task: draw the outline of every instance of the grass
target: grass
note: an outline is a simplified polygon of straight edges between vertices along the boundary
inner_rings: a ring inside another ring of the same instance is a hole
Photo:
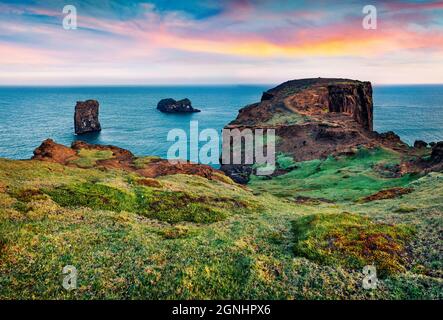
[[[306,121],[306,117],[297,113],[293,112],[279,112],[274,114],[272,118],[265,122],[264,124],[272,126],[281,125],[286,125],[301,124],[305,122]]]
[[[44,189],[44,192],[51,196],[51,197],[55,202],[64,207],[86,207],[98,210],[109,210],[118,212],[123,211],[135,211],[136,198],[130,193],[105,185],[97,183],[86,182],[86,183],[62,186],[52,189]]]
[[[113,155],[112,151],[108,150],[96,150],[84,149],[80,149],[76,154],[80,157],[79,158],[71,161],[71,163],[76,164],[78,167],[83,168],[91,168],[95,166],[99,160],[105,160],[110,159],[114,156]]]
[[[292,157],[283,153],[278,153],[275,160],[275,165],[259,164],[255,164],[254,163],[253,168],[257,169],[258,168],[274,170],[277,168],[278,169],[282,169],[288,171],[290,171],[296,168],[297,166]]]
[[[53,200],[61,206],[70,208],[81,207],[87,207],[94,210],[108,210],[116,212],[126,211],[167,222],[174,223],[185,221],[200,223],[211,223],[225,219],[228,214],[223,208],[217,208],[213,203],[220,200],[209,196],[198,197],[182,191],[156,190],[141,186],[136,186],[127,191],[101,184],[91,182],[74,185],[60,186],[56,188],[44,190]],[[226,198],[221,207],[226,207],[227,210],[232,209],[236,206],[248,207],[248,205]]]
[[[276,160],[277,167],[286,170],[291,170],[296,168],[297,166],[297,165],[291,156],[287,155],[283,153],[281,153],[277,155]]]
[[[375,193],[380,190],[395,187],[402,187],[418,178],[410,175],[405,175],[399,178],[387,178],[378,172],[377,167],[381,164],[387,164],[398,163],[401,157],[394,152],[379,148],[374,150],[361,149],[353,156],[345,156],[337,158],[329,157],[324,160],[315,160],[296,163],[292,163],[287,157],[279,158],[283,165],[289,165],[298,168],[286,174],[275,178],[270,181],[264,179],[260,177],[254,176],[251,179],[250,187],[261,192],[269,192],[279,197],[289,198],[293,198],[297,196],[303,196],[315,198],[322,198],[334,201],[355,201],[361,198]]]
[[[296,164],[298,168],[285,175],[294,180],[269,180],[270,192],[266,192],[258,179],[246,188],[234,184],[182,174],[161,177],[147,183],[138,183],[144,177],[118,170],[78,169],[47,162],[0,160],[0,299],[443,299],[443,266],[441,261],[443,190],[443,173],[434,173],[421,177],[409,177],[408,181],[380,176],[374,164],[398,162],[398,155],[382,150],[373,150],[351,157]],[[333,177],[338,174],[340,182],[347,173],[356,181],[371,176],[377,182],[357,191],[338,185],[339,196],[331,197],[336,203],[318,202],[298,204],[289,197],[274,196],[301,190],[303,180],[311,184],[324,183],[323,196],[321,185],[311,190],[303,189],[308,195],[322,197],[333,195]],[[350,202],[346,199],[357,199],[389,184],[406,184],[414,190],[398,198],[366,202]],[[372,262],[387,268],[376,290],[363,290],[360,265]],[[74,265],[78,271],[78,288],[70,292],[63,290],[61,270],[67,265]],[[339,249],[327,251],[326,242],[334,232],[342,235]],[[367,243],[378,245],[380,255],[368,255],[360,249]],[[377,233],[389,236],[394,240],[385,244],[382,237],[367,238]],[[415,208],[413,211],[398,208]]]
[[[404,272],[407,257],[406,246],[406,241],[412,237],[412,229],[401,225],[394,226],[383,223],[376,223],[367,218],[356,214],[346,213],[336,213],[334,214],[316,214],[303,217],[293,222],[293,231],[295,239],[294,251],[296,255],[302,256],[324,264],[340,265],[359,270],[368,265],[375,265],[380,275],[394,274]]]

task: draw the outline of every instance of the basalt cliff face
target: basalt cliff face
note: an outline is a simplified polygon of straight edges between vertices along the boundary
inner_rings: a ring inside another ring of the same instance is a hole
[[[408,152],[408,146],[400,140],[398,136],[391,132],[380,134],[373,130],[373,111],[372,88],[371,83],[345,79],[332,79],[316,78],[289,81],[263,93],[261,101],[245,107],[240,110],[237,118],[224,128],[229,129],[275,129],[276,137],[276,154],[284,154],[292,157],[295,162],[325,158],[331,155],[348,154],[353,154],[358,146],[370,148],[381,146],[400,152]],[[220,168],[239,183],[246,183],[252,171],[251,166],[242,164],[238,165],[225,164]]]
[[[328,79],[318,78],[316,79],[310,79],[294,80],[286,82],[264,93],[262,97],[262,101],[283,101],[285,105],[289,110],[310,114],[318,114],[326,111],[336,113],[343,113],[350,116],[365,129],[372,130],[373,114],[372,89],[371,83],[345,79]]]

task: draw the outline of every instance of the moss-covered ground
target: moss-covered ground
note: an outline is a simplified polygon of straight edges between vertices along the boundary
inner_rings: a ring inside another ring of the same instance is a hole
[[[248,188],[189,175],[172,175],[148,180],[134,173],[116,170],[99,170],[87,165],[83,168],[74,168],[48,162],[0,160],[0,299],[223,299],[443,299],[443,252],[442,247],[443,173],[433,173],[423,176],[387,177],[379,168],[398,163],[400,155],[381,149],[360,151],[353,156],[294,163],[280,154],[280,164],[292,172],[266,181],[254,176]],[[413,190],[395,198],[365,202],[360,199],[390,187],[405,187]],[[62,286],[62,268],[71,264],[78,269],[78,289],[67,292]],[[375,264],[380,280],[376,289],[364,290],[362,267],[367,264]],[[87,158],[101,159],[108,156],[87,154]],[[314,198],[318,201],[297,201],[297,197]],[[150,159],[140,159],[140,166]]]
[[[386,176],[386,172],[380,168],[389,168],[399,163],[401,156],[393,151],[379,148],[371,150],[359,149],[354,156],[329,157],[323,160],[319,159],[297,163],[293,162],[291,157],[282,155],[277,156],[277,165],[284,169],[297,168],[286,174],[269,180],[265,177],[252,176],[250,187],[258,191],[269,192],[278,197],[291,198],[298,196],[327,199],[333,201],[353,201],[387,188],[404,186],[418,178],[411,175],[404,175],[398,178]]]

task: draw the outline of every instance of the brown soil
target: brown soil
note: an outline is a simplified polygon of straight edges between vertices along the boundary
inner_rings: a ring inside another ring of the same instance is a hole
[[[397,187],[399,188],[394,188],[382,190],[374,194],[369,196],[362,199],[363,202],[368,202],[372,201],[388,199],[392,199],[400,196],[406,194],[410,193],[414,190],[411,188],[405,188]]]

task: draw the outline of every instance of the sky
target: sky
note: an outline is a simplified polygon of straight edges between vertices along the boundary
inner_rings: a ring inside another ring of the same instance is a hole
[[[0,85],[81,85],[220,84],[273,84],[291,79],[321,77],[337,77],[364,80],[379,84],[443,83],[443,1],[381,0],[336,0],[301,1],[291,0],[189,0],[183,1],[151,0],[93,0],[81,1],[68,0],[0,1]],[[362,22],[366,15],[362,9],[367,5],[373,5],[377,10],[377,29],[365,29]],[[67,5],[74,5],[77,15],[77,29],[66,30],[62,24],[67,15],[62,10]]]

